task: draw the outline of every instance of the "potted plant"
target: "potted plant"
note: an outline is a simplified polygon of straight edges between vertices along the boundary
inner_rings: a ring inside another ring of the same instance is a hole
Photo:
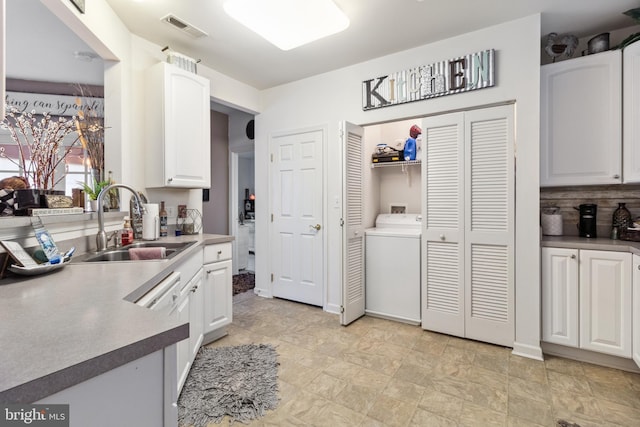
[[[97,199],[102,189],[109,185],[111,183],[108,181],[99,181],[93,177],[93,181],[91,185],[87,183],[83,182],[79,182],[88,198],[90,203],[91,209],[93,212],[97,212]]]

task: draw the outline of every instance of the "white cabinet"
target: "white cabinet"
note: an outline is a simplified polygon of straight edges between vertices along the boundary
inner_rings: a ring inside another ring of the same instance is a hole
[[[637,119],[640,117],[640,42],[636,42],[626,47],[623,51],[623,163],[623,175],[625,183],[636,183],[640,182],[640,120]]]
[[[204,250],[204,328],[205,340],[208,341],[218,338],[227,333],[224,328],[232,322],[232,278],[231,243],[218,244],[206,246]]]
[[[618,49],[570,60],[541,66],[541,122],[540,161],[541,165],[540,186],[613,184],[622,182],[622,68],[621,53]]]
[[[631,358],[631,274],[632,270],[631,253],[583,250],[580,254],[580,348],[606,353],[627,358]]]
[[[542,248],[542,261],[543,341],[565,345],[627,358],[631,358],[632,321],[631,316],[631,271],[631,253],[551,248]]]
[[[515,335],[514,306],[514,135],[512,106],[497,107],[432,117],[423,120],[422,190],[425,194],[422,199],[422,327],[426,329],[512,347]]]
[[[146,161],[146,186],[150,188],[164,187],[187,188],[210,188],[210,97],[209,80],[165,62],[152,66],[145,77],[146,81],[145,108],[146,149],[144,154]]]
[[[177,296],[177,302],[176,315],[179,321],[184,322],[189,322],[189,338],[179,342],[177,345],[178,381],[178,394],[179,394],[185,382],[193,362],[203,341],[203,325],[204,320],[203,311],[203,270],[199,269],[198,271],[186,285],[182,287]]]
[[[636,255],[633,255],[633,287],[632,291],[633,307],[633,312],[632,316],[633,324],[632,331],[633,335],[632,344],[632,357],[636,364],[640,367],[640,256]]]
[[[579,283],[578,262],[578,249],[542,248],[542,317],[543,327],[542,336],[544,341],[574,347],[579,347],[579,338],[578,287]]]

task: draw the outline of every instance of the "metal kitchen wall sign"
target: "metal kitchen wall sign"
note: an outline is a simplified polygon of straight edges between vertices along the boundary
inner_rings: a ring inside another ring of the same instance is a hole
[[[463,92],[495,86],[494,73],[495,49],[489,49],[453,59],[442,61],[405,70],[384,76],[364,81],[362,85],[363,101],[363,110],[369,110]]]

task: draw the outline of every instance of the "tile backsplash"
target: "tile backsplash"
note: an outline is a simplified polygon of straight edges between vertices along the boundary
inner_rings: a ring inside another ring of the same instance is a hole
[[[597,229],[598,237],[609,237],[611,229],[613,213],[620,202],[625,203],[633,218],[640,217],[640,184],[625,185],[581,186],[575,186],[540,188],[540,207],[559,207],[563,217],[563,235],[577,236],[578,211],[573,208],[583,204],[592,203],[597,205]]]

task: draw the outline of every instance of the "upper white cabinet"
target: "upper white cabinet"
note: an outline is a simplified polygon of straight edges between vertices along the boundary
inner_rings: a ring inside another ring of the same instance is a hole
[[[638,119],[640,116],[640,41],[626,47],[623,52],[623,155],[623,175],[625,183],[636,183],[640,182],[640,120]]]
[[[613,184],[622,182],[622,71],[621,50],[615,50],[546,65],[541,67],[541,165],[540,186],[583,185]]]
[[[151,67],[146,76],[145,134],[146,142],[146,186],[150,188],[164,187],[185,188],[210,188],[210,99],[209,80],[170,64],[162,62]]]

